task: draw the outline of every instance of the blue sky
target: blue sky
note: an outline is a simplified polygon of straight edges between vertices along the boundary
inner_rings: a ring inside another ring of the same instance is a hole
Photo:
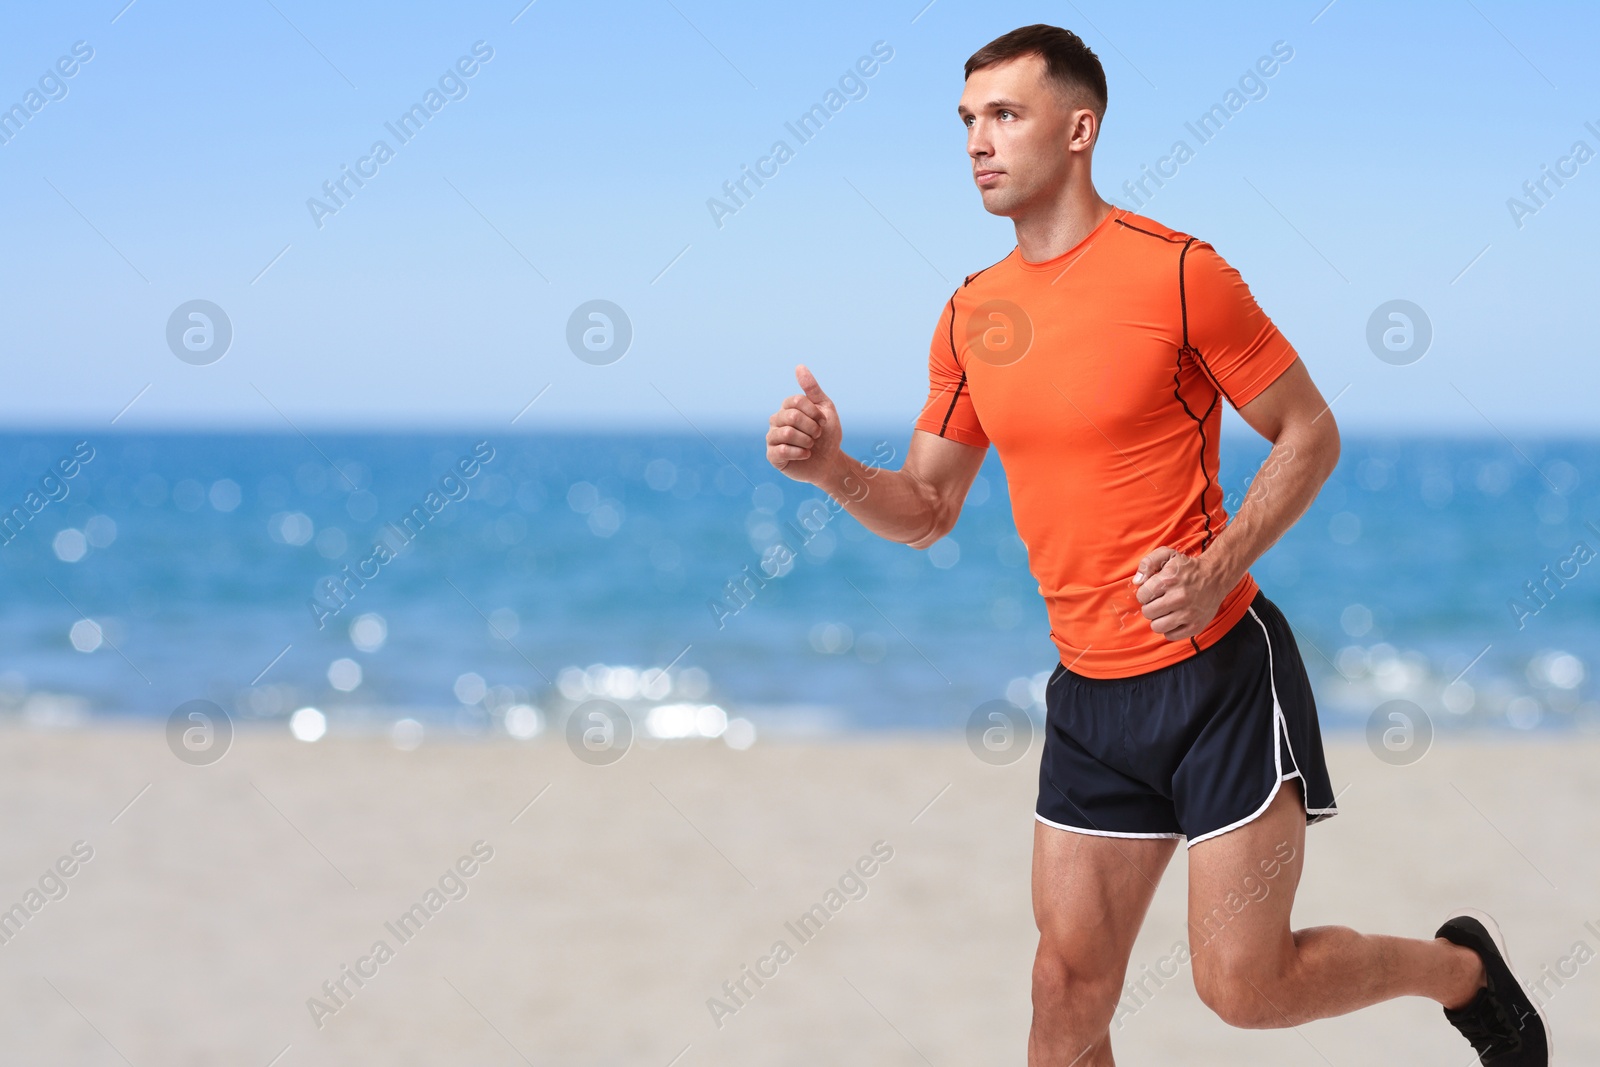
[[[1128,202],[1120,186],[1154,164],[1279,41],[1294,54],[1140,210],[1211,241],[1238,268],[1305,358],[1346,429],[1485,433],[1594,432],[1600,372],[1590,315],[1600,273],[1600,158],[1587,162],[1519,221],[1506,203],[1583,141],[1600,153],[1600,96],[1592,54],[1600,13],[1585,4],[1544,4],[1536,14],[1504,0],[1397,5],[1351,0],[1231,5],[1071,3],[722,4],[701,0],[318,5],[302,0],[96,2],[8,10],[0,40],[0,106],[46,100],[0,144],[0,193],[7,207],[0,285],[5,358],[0,410],[9,423],[126,427],[496,426],[522,413],[518,428],[756,428],[792,386],[791,365],[809,362],[852,426],[908,426],[925,391],[927,342],[943,301],[961,276],[1001,258],[1014,243],[1009,223],[984,214],[969,178],[956,106],[965,56],[1012,26],[1047,20],[1078,30],[1106,63],[1111,98],[1095,168],[1103,194]],[[1399,367],[1377,359],[1365,341],[1371,312],[1393,298],[1417,303],[1432,321],[1433,343],[1421,361]],[[204,367],[178,360],[165,341],[169,315],[192,298],[223,307],[235,334],[225,358]],[[634,339],[622,360],[599,366],[575,358],[565,338],[573,309],[596,298],[624,308]],[[785,130],[878,44],[892,53],[810,142]],[[784,138],[795,153],[736,213],[716,224],[706,202]],[[382,138],[394,154],[319,227],[306,203]],[[440,110],[405,144],[384,128],[444,79]],[[49,76],[80,40],[94,52],[68,79]],[[493,56],[451,81],[449,71],[481,41]]]

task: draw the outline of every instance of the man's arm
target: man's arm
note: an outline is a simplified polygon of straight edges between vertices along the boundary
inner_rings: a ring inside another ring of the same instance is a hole
[[[816,485],[840,502],[851,515],[878,536],[923,549],[944,536],[954,527],[967,494],[987,451],[920,431],[913,431],[905,462],[898,472],[871,468],[848,456],[841,448],[842,432],[837,410],[806,367],[800,365],[795,374],[804,393],[788,397],[771,419],[766,441],[768,462],[792,479]]]
[[[1338,462],[1340,442],[1335,420],[1301,360],[1297,359],[1271,385],[1237,411],[1245,421],[1274,446],[1251,485],[1237,513],[1200,557],[1188,557],[1167,546],[1156,550],[1142,560],[1133,579],[1143,613],[1155,631],[1175,641],[1199,634],[1215,615],[1223,599],[1259,557],[1303,515]]]

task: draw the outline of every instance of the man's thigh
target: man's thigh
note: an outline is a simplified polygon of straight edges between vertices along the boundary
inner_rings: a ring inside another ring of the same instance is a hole
[[[1078,976],[1111,979],[1119,989],[1135,939],[1163,873],[1177,846],[1176,838],[1145,839],[1105,837],[1061,830],[1036,820],[1032,885],[1035,918],[1041,935],[1041,952],[1048,952]]]
[[[1196,844],[1189,849],[1189,936],[1195,979],[1204,997],[1209,979],[1265,978],[1283,971],[1294,956],[1290,915],[1302,868],[1307,820],[1297,779],[1282,782],[1275,797],[1260,816],[1242,826]]]

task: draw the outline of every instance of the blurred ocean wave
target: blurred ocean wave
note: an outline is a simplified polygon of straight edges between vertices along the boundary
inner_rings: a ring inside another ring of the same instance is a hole
[[[1043,680],[1055,664],[1042,605],[1011,521],[1003,472],[991,456],[951,537],[923,553],[880,541],[810,488],[786,481],[763,463],[759,436],[619,435],[178,434],[41,432],[3,436],[0,505],[11,518],[0,551],[0,718],[36,728],[70,728],[110,718],[164,718],[189,699],[213,700],[240,721],[307,734],[385,731],[403,748],[436,736],[549,739],[584,700],[605,699],[628,711],[644,742],[747,744],[756,737],[815,736],[858,730],[959,728],[976,705],[1001,697],[1042,716]],[[1539,731],[1600,724],[1600,566],[1600,443],[1346,437],[1341,466],[1305,517],[1252,570],[1294,625],[1328,729],[1361,728],[1384,701],[1410,700],[1440,723]],[[1221,480],[1233,508],[1266,452],[1265,441],[1227,438]],[[892,434],[847,441],[854,455],[879,459],[905,444]]]

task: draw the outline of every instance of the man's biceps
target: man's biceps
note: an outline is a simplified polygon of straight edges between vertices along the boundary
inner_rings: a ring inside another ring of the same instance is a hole
[[[987,446],[975,446],[916,429],[907,456],[905,469],[912,471],[925,480],[942,484],[959,482],[963,486],[976,476],[987,452]]]
[[[908,464],[915,459],[923,459],[942,464],[959,463],[975,456],[980,465],[988,445],[976,446],[919,428],[914,430],[908,453]]]
[[[967,453],[959,457],[960,462],[953,462],[940,471],[937,481],[937,491],[942,506],[954,515],[959,515],[983,462],[985,449],[962,445]]]
[[[1307,425],[1329,416],[1329,405],[1322,397],[1299,356],[1255,396],[1236,409],[1241,418],[1267,440],[1275,441],[1283,429],[1293,425]]]

